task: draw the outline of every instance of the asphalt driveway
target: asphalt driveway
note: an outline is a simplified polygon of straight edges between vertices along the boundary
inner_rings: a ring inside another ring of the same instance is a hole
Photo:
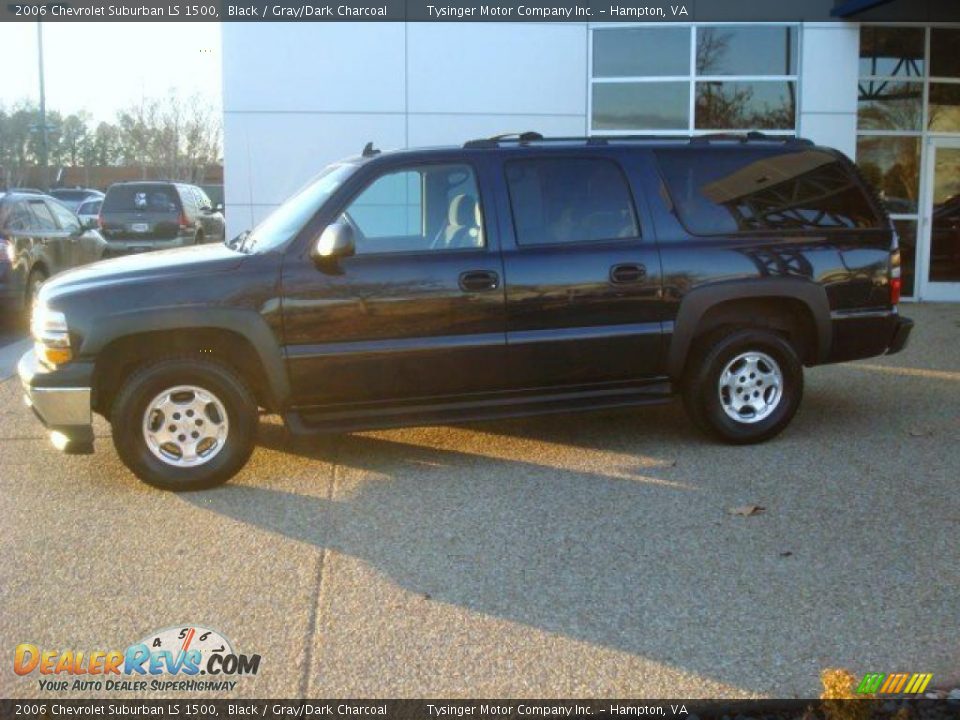
[[[190,622],[218,628],[243,652],[262,654],[260,674],[239,682],[236,696],[492,696],[781,697],[817,695],[822,668],[840,666],[854,672],[933,672],[933,687],[960,685],[960,487],[960,305],[905,306],[918,323],[909,348],[898,356],[810,370],[803,408],[785,435],[760,447],[732,448],[703,440],[676,405],[625,411],[365,433],[292,442],[271,417],[262,426],[260,446],[242,475],[221,489],[177,496],[143,486],[121,466],[102,423],[96,456],[68,458],[55,452],[21,401],[15,380],[0,384],[0,649],[9,659],[0,665],[0,696],[38,696],[37,676],[17,677],[9,661],[17,643],[30,642],[52,649],[121,649],[156,629]],[[751,517],[729,513],[748,504],[765,508]]]

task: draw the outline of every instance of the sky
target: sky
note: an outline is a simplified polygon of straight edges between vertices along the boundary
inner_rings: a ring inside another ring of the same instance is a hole
[[[221,103],[221,54],[220,23],[90,22],[51,22],[43,24],[43,34],[47,108],[67,114],[85,110],[96,120],[113,120],[118,110],[139,102],[143,97],[164,97],[172,88],[186,97],[196,92],[212,95],[218,108]],[[9,108],[21,99],[39,103],[39,77],[37,61],[37,23],[0,23],[0,107]]]

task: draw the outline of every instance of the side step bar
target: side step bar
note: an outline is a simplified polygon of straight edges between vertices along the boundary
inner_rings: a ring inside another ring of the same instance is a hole
[[[284,413],[284,420],[290,432],[296,435],[305,435],[410,426],[444,424],[502,418],[585,411],[667,403],[673,398],[673,392],[669,380],[650,384],[617,387],[598,390],[550,394],[534,396],[490,397],[483,400],[446,402],[428,404],[385,406],[345,409],[334,407],[301,408]]]

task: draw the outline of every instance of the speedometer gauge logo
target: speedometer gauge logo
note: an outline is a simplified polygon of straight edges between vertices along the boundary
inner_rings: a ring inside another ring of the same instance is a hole
[[[191,651],[197,651],[200,655],[193,654],[201,674],[206,674],[206,666],[215,654],[226,656],[234,656],[231,642],[218,631],[200,625],[171,626],[155,632],[142,639],[139,644],[144,645],[153,653],[168,651],[175,657],[180,654],[185,654]]]

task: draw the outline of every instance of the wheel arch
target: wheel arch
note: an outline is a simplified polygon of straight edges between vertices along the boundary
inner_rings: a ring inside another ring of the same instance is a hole
[[[678,378],[682,376],[690,352],[697,337],[744,315],[747,310],[753,309],[755,313],[748,316],[758,325],[770,325],[772,319],[787,317],[796,319],[798,330],[812,347],[807,347],[804,359],[807,364],[823,362],[829,354],[832,338],[831,318],[828,299],[824,288],[808,281],[780,278],[768,278],[756,280],[724,282],[694,289],[683,297],[675,319],[667,357],[667,370],[670,377]]]
[[[178,309],[169,311],[126,314],[103,320],[85,337],[81,349],[81,355],[95,358],[93,379],[96,409],[101,412],[107,411],[123,380],[131,369],[145,361],[177,354],[194,353],[205,355],[236,370],[251,386],[260,405],[270,409],[281,409],[289,397],[289,384],[280,346],[266,322],[258,315],[249,311],[237,311],[226,309],[196,311]]]

